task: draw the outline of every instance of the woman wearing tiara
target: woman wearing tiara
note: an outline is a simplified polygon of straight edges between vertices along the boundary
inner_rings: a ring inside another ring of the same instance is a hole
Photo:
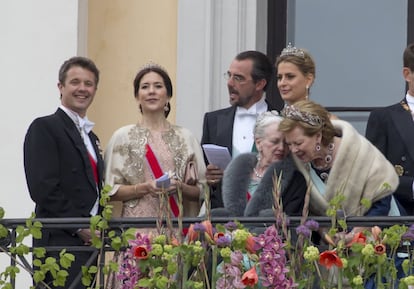
[[[247,153],[241,154],[231,161],[224,172],[222,184],[222,189],[224,208],[214,208],[211,212],[213,216],[231,216],[233,217],[246,216],[272,215],[272,196],[262,195],[255,194],[255,192],[269,166],[273,163],[283,161],[283,167],[284,179],[296,178],[297,182],[293,183],[288,187],[283,190],[282,197],[285,213],[289,215],[300,215],[303,207],[304,194],[306,191],[306,183],[304,179],[295,168],[293,161],[291,157],[287,157],[288,151],[283,134],[277,129],[282,119],[277,111],[269,111],[261,114],[257,117],[253,131],[254,140],[257,149],[257,153]]]
[[[151,63],[139,70],[133,83],[134,87],[134,94],[138,109],[142,115],[137,124],[127,125],[115,131],[108,144],[104,157],[106,167],[105,176],[106,182],[113,187],[110,193],[112,201],[121,201],[123,205],[121,217],[158,217],[162,214],[168,214],[172,217],[177,217],[180,204],[176,194],[177,190],[181,190],[183,198],[184,216],[196,216],[199,211],[199,199],[204,181],[205,171],[205,166],[200,144],[188,129],[171,124],[167,119],[170,109],[170,101],[173,94],[172,82],[167,72],[159,65]],[[167,197],[171,208],[171,212],[160,211],[160,196],[162,192],[169,192]],[[170,180],[162,185],[157,185],[156,179],[163,176],[167,172]],[[196,173],[192,176],[192,180],[188,177],[190,161]],[[107,288],[118,288],[119,282],[113,287],[113,274]],[[144,233],[156,233],[154,229],[139,229]],[[198,173],[199,178],[195,179]]]
[[[306,180],[310,180],[311,185],[309,207],[309,215],[324,216],[329,205],[330,200],[339,194],[343,194],[345,199],[340,205],[345,216],[358,216],[369,215],[374,216],[399,215],[398,210],[390,196],[398,185],[398,177],[394,168],[378,149],[356,131],[349,123],[339,120],[330,120],[328,111],[318,104],[304,100],[285,107],[282,113],[284,118],[278,129],[283,132],[296,164]],[[361,229],[355,228],[344,237],[352,240],[352,235]],[[363,199],[370,201],[372,205],[368,208],[360,204]]]
[[[186,170],[190,161],[195,161],[195,167],[198,172],[198,176],[203,177],[205,173],[205,166],[202,151],[199,143],[189,130],[172,124],[167,120],[170,109],[170,101],[173,93],[171,79],[165,70],[157,64],[150,63],[137,72],[134,82],[134,93],[138,108],[142,115],[137,124],[124,126],[116,131],[111,138],[105,152],[105,159],[106,169],[105,178],[107,183],[112,186],[111,201],[123,201],[122,217],[159,217],[160,202],[159,195],[162,189],[157,185],[155,180],[165,173],[169,173],[170,183],[164,190],[170,192],[182,191],[184,202],[184,216],[196,216],[199,208],[198,204],[203,179],[195,180],[193,184],[184,182]],[[175,209],[171,208],[171,214],[176,215]]]
[[[298,101],[308,99],[311,87],[315,79],[315,62],[309,52],[304,49],[293,47],[290,42],[287,47],[282,50],[281,54],[277,57],[275,66],[277,73],[277,85],[281,96],[287,105],[292,104]]]

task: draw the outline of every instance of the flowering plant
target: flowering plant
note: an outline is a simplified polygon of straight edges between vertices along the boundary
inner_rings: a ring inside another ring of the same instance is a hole
[[[123,285],[122,289],[143,288],[219,288],[223,289],[232,288],[256,288],[260,286],[272,288],[292,288],[295,284],[286,274],[289,270],[286,266],[287,261],[283,242],[274,226],[268,227],[263,234],[255,237],[243,226],[235,221],[213,227],[210,221],[206,221],[190,225],[186,239],[181,243],[175,238],[169,239],[164,235],[154,236],[137,233],[135,238],[129,241],[129,246],[124,255],[117,276]]]
[[[358,289],[367,288],[414,289],[413,252],[410,245],[414,238],[414,226],[396,225],[389,228],[360,228],[352,235],[343,218],[338,213],[343,196],[339,195],[331,201],[327,214],[331,219],[331,228],[321,228],[317,222],[307,217],[306,204],[300,225],[296,229],[289,228],[289,220],[284,214],[276,191],[274,201],[275,224],[265,228],[263,234],[255,235],[237,221],[214,225],[207,219],[199,223],[191,224],[184,240],[181,234],[183,229],[179,219],[179,230],[171,228],[171,220],[167,219],[168,229],[158,226],[158,235],[147,234],[137,231],[132,234],[125,252],[122,252],[120,266],[115,270],[122,289],[151,288],[193,288],[197,289],[266,288],[353,288]],[[322,235],[324,242],[318,244],[314,243],[315,232]]]

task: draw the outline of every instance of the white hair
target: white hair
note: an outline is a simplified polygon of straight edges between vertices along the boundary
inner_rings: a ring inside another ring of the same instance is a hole
[[[279,124],[283,119],[283,117],[279,115],[278,111],[274,110],[270,111],[267,111],[261,114],[257,117],[253,132],[254,138],[263,138],[265,135],[265,130],[268,125],[276,123]]]

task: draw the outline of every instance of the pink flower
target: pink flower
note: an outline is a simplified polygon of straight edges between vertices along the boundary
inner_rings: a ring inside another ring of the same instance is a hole
[[[371,228],[371,232],[373,237],[375,241],[378,241],[381,233],[381,228],[377,226],[375,226]]]

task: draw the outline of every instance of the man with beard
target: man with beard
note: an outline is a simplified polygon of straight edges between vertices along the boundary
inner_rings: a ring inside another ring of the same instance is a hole
[[[245,51],[238,54],[232,62],[228,70],[224,75],[228,85],[230,107],[206,113],[204,117],[203,128],[203,132],[201,144],[214,144],[227,147],[233,158],[242,153],[251,152],[254,148],[253,128],[258,115],[270,109],[266,103],[264,93],[271,79],[273,71],[273,66],[267,56],[260,52],[256,51]],[[223,172],[219,167],[214,164],[207,164],[206,176],[207,182],[210,187],[211,197],[211,208],[223,207],[221,192],[221,181],[223,176]]]

